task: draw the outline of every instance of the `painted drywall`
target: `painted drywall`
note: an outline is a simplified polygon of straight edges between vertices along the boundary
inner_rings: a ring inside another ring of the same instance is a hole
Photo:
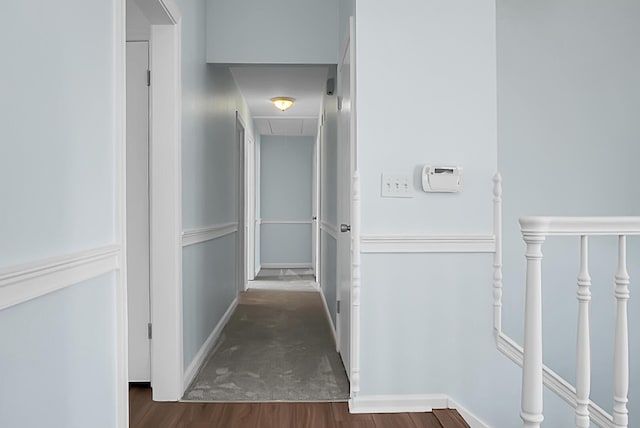
[[[268,136],[261,136],[260,179],[261,214],[263,222],[261,229],[261,263],[266,264],[273,263],[284,264],[311,263],[311,224],[269,224],[268,221],[311,221],[312,214],[313,152],[315,144],[315,137]]]
[[[279,0],[267,2],[256,0],[207,0],[207,61],[214,63],[297,64],[337,64],[338,14],[338,0]]]
[[[219,239],[212,240],[201,244],[185,247],[183,254],[184,353],[184,368],[188,367],[201,347],[218,323],[237,294],[235,270],[235,260],[236,238],[234,233]]]
[[[134,0],[126,1],[126,35],[127,41],[150,41],[151,32],[150,23]]]
[[[353,16],[354,18],[356,15],[356,0],[338,0],[338,47],[338,53],[341,54],[347,38],[349,34],[349,18]]]
[[[498,24],[499,166],[504,179],[505,266],[504,271],[504,330],[522,344],[525,269],[523,245],[517,220],[521,215],[640,215],[640,173],[636,167],[640,155],[640,130],[637,119],[640,115],[640,52],[638,48],[640,4],[631,0],[604,4],[596,1],[498,1]],[[545,363],[573,383],[575,370],[575,344],[577,317],[576,284],[579,267],[579,238],[549,238],[543,248],[543,309]],[[617,251],[615,238],[591,239],[592,312],[592,399],[611,412],[614,320],[613,288]],[[640,408],[640,371],[631,364],[630,426],[636,425]],[[629,272],[634,284],[640,276],[640,267],[634,260],[640,259],[640,238],[629,239]],[[632,327],[630,340],[632,362],[640,356],[640,333]],[[640,301],[631,297],[629,319],[630,326],[640,323]]]
[[[357,3],[357,102],[362,188],[362,232],[372,234],[488,234],[492,229],[491,181],[496,169],[496,112],[495,9],[492,1],[460,1],[444,4],[407,0],[392,3],[384,0]],[[457,164],[464,168],[464,191],[458,194],[427,194],[422,191],[420,173],[424,164]],[[381,173],[404,174],[412,179],[412,199],[381,198]],[[393,93],[395,108],[380,102],[381,93]]]
[[[7,2],[2,8],[8,18],[0,28],[0,47],[3,53],[3,66],[0,70],[0,126],[2,133],[0,157],[0,268],[19,269],[22,263],[42,263],[48,258],[62,256],[114,243],[116,239],[115,108],[115,68],[114,1],[90,2],[79,0],[63,0],[59,2]],[[115,276],[110,274],[7,308],[0,313],[0,427],[46,426],[58,428],[95,426],[108,428],[116,426],[116,401]]]
[[[356,14],[357,121],[358,149],[362,194],[361,232],[365,235],[492,235],[492,178],[497,168],[496,41],[495,2],[488,0],[461,0],[453,2],[395,1],[373,0],[358,2]],[[493,427],[509,428],[521,425],[519,415],[520,369],[496,350],[492,326],[492,258],[490,254],[363,254],[361,270],[361,396],[445,393]],[[418,172],[425,163],[456,163],[464,168],[464,191],[458,194],[428,194],[421,191]],[[413,197],[408,199],[381,198],[380,192],[382,172],[405,174],[413,178]],[[558,413],[549,415],[550,426],[569,426],[572,415],[561,406]],[[396,109],[380,103],[381,86],[394,94]]]
[[[0,121],[2,132],[0,151],[0,268],[96,247],[113,241],[115,226],[114,114],[113,1],[89,2],[77,0],[64,0],[62,4],[46,2],[35,8],[30,2],[14,2],[4,5],[4,13],[10,17],[0,30],[0,46],[4,57],[0,77]]]
[[[115,345],[115,279],[113,274],[108,274],[0,311],[0,378],[0,427],[23,427],[80,428],[90,426],[98,428],[111,428],[116,426],[115,400],[116,390]]]
[[[208,65],[205,58],[205,0],[192,1],[178,0],[182,17],[182,129],[182,165],[183,225],[185,229],[208,227],[236,221],[237,194],[238,148],[236,142],[236,110],[247,125],[247,132],[250,136],[253,132],[248,109],[227,67]],[[235,297],[236,277],[236,234],[215,240],[187,247],[183,251],[183,362],[186,369]]]

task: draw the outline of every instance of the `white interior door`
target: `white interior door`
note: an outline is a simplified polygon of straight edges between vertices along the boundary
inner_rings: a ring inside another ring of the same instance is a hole
[[[238,160],[237,197],[238,204],[237,209],[237,219],[238,223],[237,240],[237,266],[238,292],[245,292],[247,275],[245,265],[246,267],[247,242],[246,237],[247,233],[246,226],[246,201],[245,174],[246,168],[245,145],[245,127],[237,116],[236,125],[236,136]]]
[[[127,42],[127,83],[127,135],[126,146],[127,172],[127,270],[129,334],[128,338],[129,360],[129,380],[133,382],[150,382],[150,345],[148,337],[148,325],[150,318],[149,257],[149,88],[147,79],[149,66],[149,42],[141,42]]]
[[[317,282],[320,283],[319,261],[320,257],[319,248],[319,221],[318,223],[320,207],[320,185],[321,185],[319,164],[320,160],[320,152],[319,152],[321,137],[321,130],[320,128],[315,144],[313,154],[313,173],[312,196],[312,222],[311,226],[312,230],[312,237],[311,241],[312,247],[312,268]]]
[[[352,262],[352,237],[350,231],[352,217],[351,212],[353,164],[353,142],[351,137],[352,115],[352,97],[351,66],[352,62],[351,53],[351,41],[348,39],[338,69],[338,98],[339,102],[338,123],[338,219],[340,230],[338,241],[337,268],[338,272],[338,289],[337,296],[339,313],[337,315],[337,325],[339,349],[347,374],[351,376],[350,354],[351,304]]]

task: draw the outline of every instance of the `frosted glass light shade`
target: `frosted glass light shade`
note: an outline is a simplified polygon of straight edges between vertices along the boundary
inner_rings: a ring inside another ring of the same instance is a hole
[[[288,97],[276,97],[271,99],[271,101],[277,109],[278,109],[284,112],[288,109],[293,106],[295,99]]]

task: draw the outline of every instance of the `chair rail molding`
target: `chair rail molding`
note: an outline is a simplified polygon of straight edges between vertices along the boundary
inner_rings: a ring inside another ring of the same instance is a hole
[[[88,280],[110,272],[118,270],[121,266],[121,245],[109,245],[72,254],[44,259],[29,263],[0,270],[0,310]]]
[[[494,235],[443,235],[425,236],[403,235],[364,235],[360,237],[361,253],[491,253],[495,252],[496,246],[496,241]]]
[[[238,228],[238,224],[235,222],[230,222],[228,223],[218,224],[200,228],[185,229],[182,233],[182,246],[184,247],[201,243],[211,240],[221,238],[231,234],[237,232]]]

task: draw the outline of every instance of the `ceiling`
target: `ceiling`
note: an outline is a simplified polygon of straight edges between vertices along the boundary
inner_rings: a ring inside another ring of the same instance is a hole
[[[316,135],[322,100],[326,87],[328,72],[328,66],[296,66],[264,65],[258,66],[244,65],[231,67],[231,71],[240,90],[248,105],[258,133],[265,135],[310,136]],[[270,99],[278,96],[282,96],[295,98],[295,105],[283,113],[274,107]]]

